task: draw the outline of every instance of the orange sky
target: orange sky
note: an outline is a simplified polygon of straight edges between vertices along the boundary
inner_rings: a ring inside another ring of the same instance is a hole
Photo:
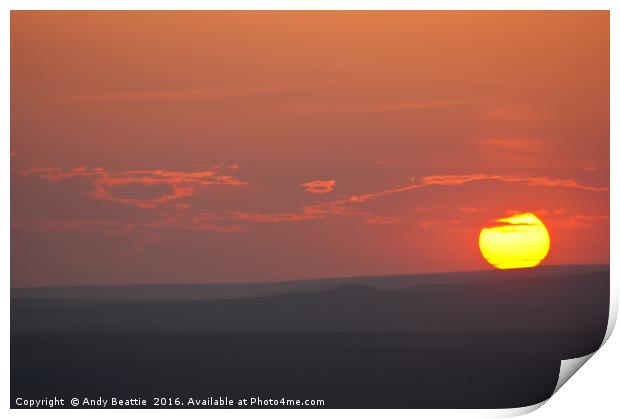
[[[487,269],[476,244],[480,228],[512,211],[532,211],[546,223],[552,239],[547,264],[609,263],[609,14],[605,12],[13,12],[11,16],[11,286],[75,284],[264,281],[334,276]]]

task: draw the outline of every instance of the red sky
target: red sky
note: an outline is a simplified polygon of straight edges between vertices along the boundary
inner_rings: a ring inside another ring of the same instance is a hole
[[[546,264],[609,263],[609,14],[605,12],[13,12],[11,16],[11,286],[94,284],[266,281],[336,276],[487,269],[476,243],[480,228],[513,211],[532,211],[546,223],[553,243]]]

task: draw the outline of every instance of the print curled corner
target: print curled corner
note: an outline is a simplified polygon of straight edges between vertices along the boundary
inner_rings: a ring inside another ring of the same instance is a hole
[[[596,351],[584,356],[575,358],[567,359],[561,361],[560,369],[557,383],[553,393],[554,394],[585,364],[593,355],[594,355]]]
[[[615,297],[615,291],[612,286],[611,292],[612,296],[610,300],[610,306],[609,317],[605,336],[601,345],[598,349],[587,355],[580,357],[561,360],[560,369],[556,386],[550,398],[532,405],[514,408],[503,409],[500,414],[494,417],[515,417],[525,415],[534,411],[541,407],[589,360],[604,344],[609,338],[615,326],[618,312],[618,301]]]
[[[598,349],[587,355],[581,357],[563,360],[561,362],[559,375],[557,383],[553,393],[554,394],[598,351]],[[618,299],[617,290],[614,286],[610,286],[610,298],[609,315],[607,325],[606,332],[600,347],[602,347],[609,338],[615,326],[618,314]]]
[[[588,361],[592,357],[596,351],[581,357],[569,359],[561,360],[560,369],[557,383],[551,397]],[[543,406],[549,399],[547,399],[532,405],[515,408],[504,409],[497,417],[515,417],[528,414]]]
[[[619,290],[617,286],[612,282],[610,282],[610,298],[609,313],[605,335],[601,344],[598,349],[587,355],[580,357],[562,360],[561,361],[557,384],[551,396],[553,396],[608,340],[615,327],[619,310],[619,306],[618,302],[619,298],[618,294]],[[531,412],[545,404],[547,400],[532,406],[514,409],[515,411],[515,416]],[[522,412],[516,412],[522,409],[526,409]]]
[[[589,360],[603,345],[608,339],[615,325],[617,316],[617,300],[611,299],[609,318],[606,333],[603,342],[599,348],[591,353],[585,356],[561,360],[560,369],[556,386],[551,396],[555,395],[564,384],[582,367],[586,364]],[[511,409],[507,409],[507,413],[505,417],[520,416],[531,412],[537,409],[546,403],[549,399],[533,405],[520,408]]]
[[[500,410],[498,414],[494,415],[494,417],[504,418],[522,416],[530,413],[536,410],[546,403],[546,400],[532,405],[521,407],[504,409]]]

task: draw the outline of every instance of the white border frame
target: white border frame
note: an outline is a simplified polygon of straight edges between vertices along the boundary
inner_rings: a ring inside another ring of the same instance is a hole
[[[619,88],[617,83],[618,65],[618,14],[620,7],[612,0],[579,1],[575,0],[500,0],[434,0],[407,1],[403,0],[330,0],[300,0],[296,1],[270,0],[237,0],[219,1],[179,0],[175,1],[155,0],[147,1],[125,0],[60,0],[54,1],[32,0],[9,0],[2,3],[0,15],[0,67],[1,71],[0,96],[0,125],[4,150],[0,178],[0,196],[5,197],[0,203],[2,234],[0,241],[0,256],[6,284],[1,289],[3,303],[0,318],[3,328],[0,358],[4,365],[0,391],[4,410],[10,407],[10,376],[9,372],[10,348],[10,307],[9,303],[10,265],[10,200],[5,198],[10,196],[10,77],[10,10],[106,10],[136,10],[140,9],[157,10],[242,10],[246,9],[261,10],[285,9],[290,10],[408,10],[412,9],[425,10],[610,10],[610,48],[611,78],[610,115],[618,115]],[[619,412],[615,387],[620,373],[619,346],[616,338],[602,347],[577,379],[570,380],[562,390],[550,399],[549,406],[536,412],[539,418],[560,416],[580,418],[587,414],[596,417],[613,417]],[[376,414],[407,418],[415,416],[444,418],[451,417],[502,417],[523,414],[536,409],[540,404],[529,408],[484,410],[365,410],[347,411],[347,413],[367,418]],[[259,417],[270,418],[294,415],[305,416],[325,415],[329,417],[337,417],[346,412],[337,410],[284,410],[181,410],[173,413],[196,417],[215,416],[237,417],[250,414]],[[619,287],[617,260],[619,255],[616,237],[620,237],[617,220],[611,216],[610,223],[611,294],[610,317],[606,338],[610,336],[617,318]],[[110,410],[44,410],[45,416],[58,417],[109,417]],[[617,165],[611,165],[610,214],[619,214],[617,187],[620,173]],[[165,410],[118,410],[113,413],[122,417],[134,416],[167,417],[172,413]],[[610,156],[618,157],[618,126],[612,116],[610,136]],[[39,410],[12,410],[10,414],[19,417],[39,416]]]

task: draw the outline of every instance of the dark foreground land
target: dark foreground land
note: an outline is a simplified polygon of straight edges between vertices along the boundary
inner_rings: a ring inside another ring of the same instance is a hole
[[[153,397],[206,399],[213,397],[279,399],[323,399],[327,408],[485,408],[518,407],[537,403],[549,397],[555,388],[561,360],[585,355],[599,348],[606,330],[609,304],[609,266],[584,267],[553,267],[520,271],[468,273],[428,276],[407,276],[334,280],[295,285],[270,285],[269,290],[233,291],[246,298],[210,299],[203,288],[204,299],[189,298],[197,292],[194,288],[184,301],[182,291],[170,289],[175,301],[163,300],[162,290],[144,289],[144,294],[157,295],[157,299],[128,299],[119,294],[113,299],[92,299],[92,289],[67,291],[65,299],[59,290],[16,290],[11,301],[11,395],[14,408],[17,396],[29,399],[52,397],[146,398],[151,406]]]

